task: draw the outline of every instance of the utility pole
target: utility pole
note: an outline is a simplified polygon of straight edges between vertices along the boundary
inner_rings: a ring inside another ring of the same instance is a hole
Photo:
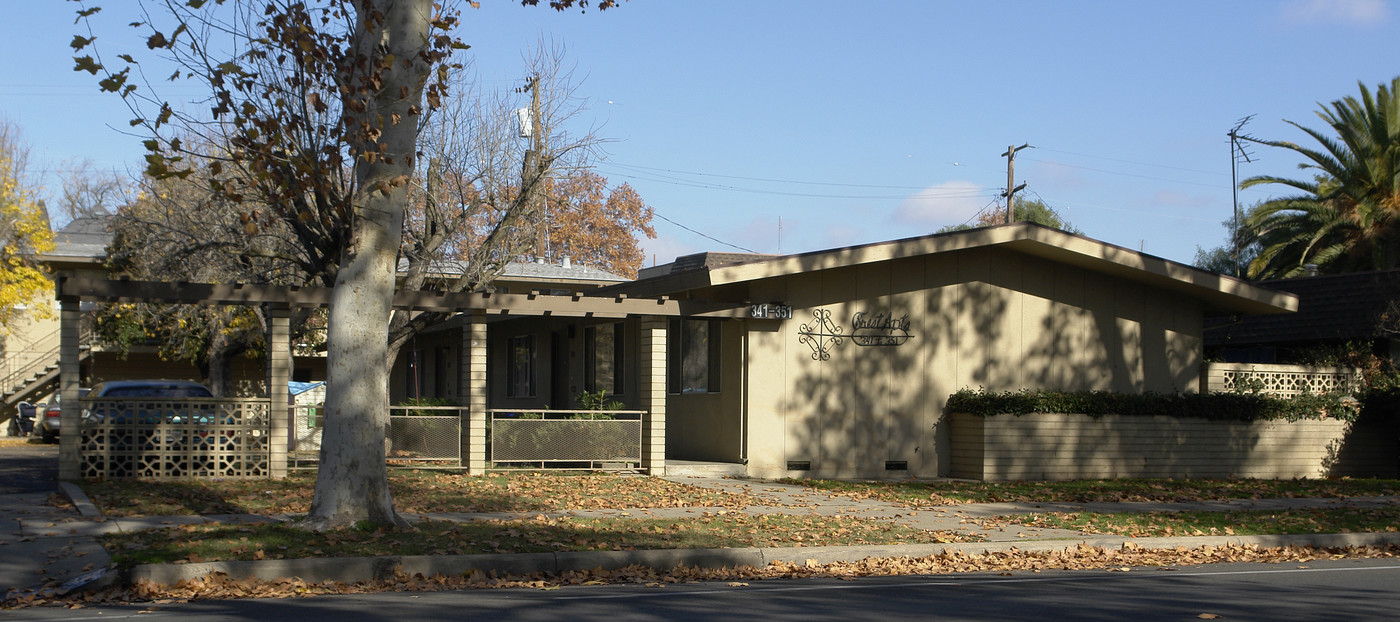
[[[547,209],[547,202],[543,198],[542,175],[545,168],[540,161],[542,152],[544,128],[542,127],[539,84],[541,79],[536,73],[528,79],[526,85],[517,91],[531,90],[531,105],[528,112],[528,118],[523,114],[525,110],[518,110],[519,136],[530,139],[530,147],[526,150],[522,168],[522,187],[524,191],[532,193],[538,217],[538,223],[536,241],[536,256],[547,260],[549,243]]]
[[[1006,216],[1005,223],[1008,224],[1014,222],[1014,194],[1027,186],[1023,183],[1018,187],[1014,185],[1014,161],[1016,152],[1031,147],[1028,143],[1018,147],[1009,146],[1007,151],[1001,155],[1008,158],[1007,173],[1007,189],[1004,195],[1006,198]]]

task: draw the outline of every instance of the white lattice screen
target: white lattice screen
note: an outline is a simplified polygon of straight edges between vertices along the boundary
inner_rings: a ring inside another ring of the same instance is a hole
[[[1351,368],[1337,367],[1315,367],[1287,365],[1208,363],[1205,370],[1206,392],[1252,392],[1257,390],[1261,393],[1285,397],[1307,393],[1318,394],[1323,393],[1356,391],[1362,387],[1362,379],[1359,371]]]
[[[117,479],[143,478],[160,479],[210,477],[229,478],[258,478],[270,476],[270,428],[269,401],[260,399],[181,398],[177,400],[144,398],[103,398],[87,403],[80,439],[81,473],[84,478]]]

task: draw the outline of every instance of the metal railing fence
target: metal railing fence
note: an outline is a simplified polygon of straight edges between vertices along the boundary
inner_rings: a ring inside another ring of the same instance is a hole
[[[488,457],[493,469],[501,469],[527,467],[588,470],[607,469],[631,469],[640,467],[642,456],[643,417],[645,410],[548,410],[488,409],[489,446]]]

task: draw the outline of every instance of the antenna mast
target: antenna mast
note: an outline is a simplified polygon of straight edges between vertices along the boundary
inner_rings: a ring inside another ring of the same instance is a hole
[[[1251,137],[1239,132],[1255,115],[1249,115],[1241,119],[1237,123],[1227,134],[1231,140],[1233,223],[1231,233],[1235,271],[1234,275],[1238,278],[1242,275],[1241,263],[1240,230],[1241,216],[1238,198],[1238,190],[1237,171],[1239,162],[1242,157],[1246,163],[1253,162],[1241,141],[1256,141]]]

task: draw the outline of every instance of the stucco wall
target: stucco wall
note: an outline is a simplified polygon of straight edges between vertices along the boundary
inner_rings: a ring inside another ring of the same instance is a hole
[[[781,302],[794,306],[793,320],[749,321],[747,414],[749,472],[759,476],[932,477],[950,473],[949,437],[942,417],[947,396],[963,386],[998,391],[1031,388],[1176,391],[1195,392],[1198,388],[1201,307],[1198,302],[1137,283],[996,248],[979,248],[753,282],[748,293],[754,302]],[[900,345],[860,345],[850,338],[855,313],[885,313],[909,323],[909,338]],[[804,327],[816,329],[816,310],[824,310],[847,337],[827,349],[827,361],[798,339]],[[787,470],[793,461],[810,462],[809,471]],[[887,462],[905,462],[909,470],[886,471]]]
[[[1198,477],[1309,478],[1345,475],[1395,476],[1397,448],[1400,443],[1394,425],[1354,427],[1338,420],[1287,422],[1224,422],[1184,418],[1107,416],[1097,419],[1075,414],[1034,414],[1017,417],[1008,415],[983,418],[959,413],[951,416],[953,456],[951,476],[982,480],[1059,480],[1089,478]]]
[[[743,369],[745,330],[745,321],[724,322],[721,329],[721,344],[720,391],[711,393],[668,394],[666,437],[667,456],[672,459],[726,462],[740,462],[743,443],[742,407],[745,390]],[[679,338],[673,335],[668,338],[668,348],[679,347]]]

